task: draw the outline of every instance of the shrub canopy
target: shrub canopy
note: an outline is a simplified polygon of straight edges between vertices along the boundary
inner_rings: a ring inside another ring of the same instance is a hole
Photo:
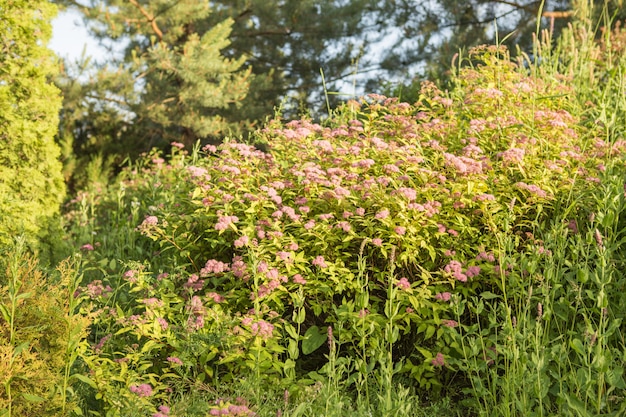
[[[56,70],[54,55],[45,47],[52,31],[50,22],[57,8],[48,1],[0,1],[0,60],[2,67],[0,74],[0,214],[0,246],[10,244],[16,235],[25,234],[30,247],[35,250],[46,248],[44,242],[53,237],[55,226],[65,191],[59,159],[59,150],[54,141],[61,102],[58,90],[47,80]]]

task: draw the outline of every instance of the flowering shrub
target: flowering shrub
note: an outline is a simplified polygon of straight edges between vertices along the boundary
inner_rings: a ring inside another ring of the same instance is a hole
[[[557,80],[533,79],[511,63],[506,52],[492,47],[472,51],[472,65],[459,70],[454,90],[447,94],[426,82],[415,105],[376,95],[348,103],[323,125],[303,119],[285,123],[273,119],[258,135],[258,140],[268,144],[268,153],[235,141],[194,150],[191,154],[174,146],[168,163],[154,152],[122,175],[121,188],[107,200],[131,209],[126,215],[132,230],[123,239],[128,248],[126,265],[97,257],[117,241],[80,241],[91,260],[91,282],[83,289],[101,309],[92,346],[93,385],[111,408],[117,398],[109,389],[113,383],[125,388],[126,404],[141,404],[155,414],[171,389],[187,389],[197,381],[218,381],[249,374],[275,381],[311,381],[328,371],[322,356],[330,354],[324,329],[330,327],[340,346],[336,355],[352,359],[355,371],[365,374],[385,364],[381,352],[388,343],[401,371],[425,388],[439,387],[452,377],[463,354],[455,333],[460,327],[488,319],[486,310],[459,307],[480,297],[503,298],[520,280],[517,256],[533,251],[549,258],[541,240],[533,235],[537,226],[548,225],[551,212],[568,205],[573,222],[588,218],[588,190],[601,181],[604,157],[623,152],[624,143],[608,144],[579,127],[577,118],[570,112],[572,90]],[[105,212],[108,202],[96,208]]]

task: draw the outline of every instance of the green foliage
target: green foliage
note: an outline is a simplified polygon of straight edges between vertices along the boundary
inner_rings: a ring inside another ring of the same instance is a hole
[[[84,193],[69,214],[75,241],[87,254],[85,291],[102,312],[95,321],[91,352],[84,359],[93,372],[94,403],[111,414],[118,407],[155,412],[158,406],[177,406],[176,399],[196,395],[199,384],[235,384],[244,379],[252,385],[246,398],[251,409],[262,406],[264,387],[287,388],[292,398],[306,398],[317,383],[326,389],[324,410],[340,407],[352,392],[357,402],[385,414],[412,415],[404,388],[393,389],[399,382],[435,397],[461,392],[472,409],[508,409],[502,392],[510,388],[494,378],[513,367],[499,354],[513,348],[501,323],[522,332],[536,331],[529,307],[537,298],[527,299],[530,286],[540,288],[532,297],[553,297],[542,302],[546,324],[554,302],[571,305],[576,295],[562,284],[566,264],[573,271],[579,260],[583,222],[594,211],[607,225],[620,214],[599,214],[609,201],[597,202],[596,184],[609,186],[624,156],[624,145],[597,140],[598,131],[583,126],[575,91],[556,76],[535,78],[523,66],[512,63],[505,48],[476,48],[455,75],[454,89],[448,94],[425,82],[415,105],[376,95],[347,103],[323,126],[304,119],[285,123],[274,119],[256,136],[270,151],[231,141],[188,152],[175,146],[167,161],[156,151],[122,172],[119,183],[98,196]],[[615,367],[602,370],[603,386],[584,380],[564,390],[555,385],[562,372],[576,374],[594,361],[578,357],[570,335],[563,356],[546,358],[563,367],[540,374],[539,401],[520,402],[521,415],[547,411],[594,391],[601,399],[586,403],[587,410],[615,410],[612,398],[625,394]],[[620,347],[612,319],[602,319],[597,307],[582,303],[566,319],[579,326],[581,316],[603,328],[612,359]],[[548,345],[566,331],[555,320],[553,328],[522,348],[532,361],[532,348]],[[591,301],[610,291],[618,297],[601,301],[617,306],[620,283],[607,282],[584,293]],[[617,280],[610,266],[623,250],[615,237],[615,255],[604,254],[607,269],[596,276]],[[521,363],[517,374],[526,385],[534,376]],[[580,232],[566,232],[570,220],[580,225]],[[150,387],[150,396],[137,393],[140,386]]]
[[[143,2],[110,1],[93,3],[93,9],[83,8],[93,19],[94,30],[103,38],[120,39],[125,42],[124,55],[118,60],[113,60],[94,72],[88,61],[81,63],[78,68],[69,67],[56,82],[66,95],[61,118],[59,141],[63,146],[67,177],[72,179],[78,187],[88,182],[89,178],[71,178],[76,173],[87,167],[104,170],[119,166],[126,156],[135,156],[154,147],[162,147],[174,140],[191,145],[197,140],[210,141],[230,133],[240,133],[247,123],[246,118],[231,118],[232,114],[237,114],[252,78],[249,68],[244,68],[245,56],[228,54],[233,20],[225,18],[206,24],[213,12],[208,3],[171,1]],[[78,79],[86,72],[92,71],[86,82]]]
[[[79,409],[73,388],[82,375],[74,373],[73,365],[84,347],[84,341],[90,316],[78,313],[78,302],[73,295],[78,285],[76,271],[68,260],[59,265],[58,275],[46,275],[39,268],[35,259],[25,254],[23,246],[19,245],[14,251],[3,253],[8,259],[6,270],[0,277],[0,416],[63,416]]]
[[[0,74],[0,213],[0,246],[11,245],[15,236],[24,234],[31,250],[40,251],[43,257],[49,257],[49,242],[58,245],[60,230],[58,223],[59,207],[65,193],[58,148],[54,142],[60,106],[59,92],[47,79],[56,72],[54,56],[45,46],[51,34],[50,21],[57,9],[47,1],[9,1],[3,0],[0,4],[0,60],[2,67]]]

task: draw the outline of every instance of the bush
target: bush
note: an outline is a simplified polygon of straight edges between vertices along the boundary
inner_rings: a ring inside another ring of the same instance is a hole
[[[18,244],[14,251],[2,253],[7,261],[6,271],[0,274],[0,416],[56,416],[69,415],[70,411],[77,408],[77,401],[72,386],[82,376],[74,373],[73,366],[83,347],[89,321],[89,314],[79,315],[78,301],[73,295],[78,284],[75,266],[68,260],[59,265],[57,274],[44,274],[39,268],[36,260],[24,252],[23,244]]]
[[[54,55],[45,47],[51,33],[50,20],[57,8],[48,1],[21,1],[7,2],[0,10],[0,38],[4,46],[0,51],[0,60],[4,68],[0,75],[0,213],[0,246],[12,244],[16,236],[24,234],[32,250],[40,251],[43,259],[49,258],[52,245],[58,245],[60,240],[59,210],[65,191],[59,158],[60,151],[54,142],[61,102],[58,90],[47,81],[55,71]]]
[[[528,311],[537,294],[522,302],[537,278],[554,266],[550,253],[559,247],[565,263],[575,261],[555,237],[578,239],[572,228],[595,231],[591,216],[599,206],[596,186],[614,178],[625,144],[604,142],[580,124],[574,92],[557,78],[535,79],[511,62],[505,50],[487,47],[473,50],[466,65],[455,76],[455,88],[448,94],[425,82],[415,105],[376,95],[346,104],[322,126],[307,120],[271,121],[257,136],[270,150],[266,153],[246,144],[228,142],[188,153],[175,144],[167,161],[155,152],[122,173],[120,183],[103,196],[83,194],[67,217],[77,225],[73,236],[87,254],[89,284],[82,290],[102,309],[94,328],[91,353],[87,359],[102,408],[153,411],[172,400],[171,390],[183,395],[206,383],[253,380],[259,402],[261,386],[288,387],[294,395],[306,385],[335,378],[339,369],[346,374],[345,387],[367,397],[371,385],[387,387],[380,408],[392,412],[393,381],[401,380],[425,390],[453,393],[460,387],[473,387],[476,408],[485,392],[474,382],[503,369],[495,356],[503,342],[499,330],[503,322]],[[550,398],[568,396],[549,376]],[[622,390],[619,376],[612,377],[612,389]],[[579,309],[567,318],[575,324]],[[554,314],[545,302],[543,314]]]

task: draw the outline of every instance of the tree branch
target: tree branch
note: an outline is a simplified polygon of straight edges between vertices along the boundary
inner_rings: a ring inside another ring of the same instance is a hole
[[[134,5],[147,20],[150,23],[153,30],[156,34],[160,41],[164,40],[163,39],[163,34],[156,23],[155,16],[151,16],[136,0],[129,0],[132,5]]]

